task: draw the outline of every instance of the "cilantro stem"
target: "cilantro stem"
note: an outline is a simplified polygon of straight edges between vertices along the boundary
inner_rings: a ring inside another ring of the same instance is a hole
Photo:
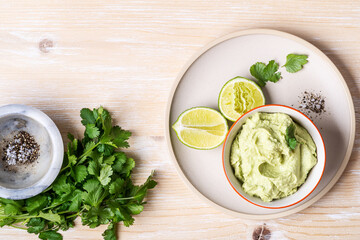
[[[96,148],[100,143],[99,141],[98,143],[97,143],[91,148],[84,153],[79,157],[80,159],[87,155],[88,154],[90,153],[88,152],[92,152],[92,150]]]
[[[52,189],[52,185],[51,185],[46,189],[41,193],[44,193]]]
[[[14,224],[9,225],[14,228],[20,229],[23,230],[27,230],[27,228],[22,227],[14,225]]]
[[[66,216],[66,218],[71,218],[77,216],[79,216],[85,209],[85,207],[83,207],[79,212],[69,216]]]
[[[99,142],[95,144],[92,148],[89,149],[85,152],[78,158],[77,157],[77,161],[79,159],[81,159],[86,156],[96,148],[101,142],[100,140]],[[84,162],[86,160],[82,160],[78,161],[75,165],[75,166],[79,165],[79,164]]]
[[[49,206],[44,208],[43,210],[45,210],[49,209],[54,208],[66,202],[67,201],[63,201],[59,203],[54,205]]]
[[[27,220],[25,219],[37,217],[38,216],[32,216],[27,214],[19,215],[11,216],[11,217],[7,215],[2,215],[1,213],[0,217],[4,217],[5,218],[9,217],[13,219],[22,219]]]
[[[138,194],[140,195],[131,196],[133,197],[119,198],[114,199],[116,200],[127,200],[134,199],[143,195],[144,194]]]

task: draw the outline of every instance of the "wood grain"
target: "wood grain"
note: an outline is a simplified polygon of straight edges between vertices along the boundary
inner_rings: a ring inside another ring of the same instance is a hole
[[[83,130],[79,125],[79,110],[83,107],[96,107],[102,104],[113,113],[117,123],[133,132],[129,152],[137,161],[137,168],[134,175],[135,181],[141,183],[154,168],[159,185],[149,195],[145,211],[137,217],[135,223],[131,228],[119,227],[119,239],[251,239],[255,227],[265,225],[271,232],[271,239],[360,239],[360,162],[359,120],[360,94],[360,1],[290,1],[184,0],[180,1],[150,0],[103,0],[51,1],[47,0],[29,1],[0,1],[0,104],[21,103],[34,106],[46,112],[56,123],[65,137],[67,132],[73,132],[80,136]],[[304,211],[284,218],[268,221],[253,221],[235,218],[224,214],[204,204],[189,190],[178,176],[168,157],[164,136],[164,113],[169,91],[180,69],[197,50],[209,42],[225,34],[247,28],[271,28],[288,32],[308,40],[327,54],[343,74],[352,94],[357,115],[357,129],[354,150],[348,167],[334,188],[319,201]],[[91,229],[82,226],[78,220],[77,227],[64,233],[64,239],[100,239],[105,227]],[[23,231],[4,227],[0,231],[1,239],[37,239]],[[48,44],[39,45],[45,38]]]

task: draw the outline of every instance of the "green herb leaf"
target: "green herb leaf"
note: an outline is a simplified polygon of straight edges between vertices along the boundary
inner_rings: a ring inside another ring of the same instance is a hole
[[[81,190],[77,189],[72,193],[72,198],[71,203],[68,209],[71,212],[78,212],[80,209],[82,201],[82,194],[83,192]]]
[[[65,193],[70,193],[72,189],[70,184],[69,184],[65,181],[67,180],[67,176],[66,174],[62,174],[57,178],[52,186],[52,189],[59,195],[61,195]]]
[[[107,230],[105,230],[105,231],[102,235],[104,238],[104,240],[114,240],[118,239],[116,237],[116,229],[113,223],[112,223],[110,224],[109,225]]]
[[[8,217],[9,218],[1,219],[0,222],[0,227],[2,227],[6,225],[10,225],[15,222],[15,219]]]
[[[113,155],[111,156],[110,156],[104,159],[103,163],[108,165],[112,165],[113,164],[115,160],[115,156]]]
[[[86,203],[92,206],[96,207],[100,204],[102,200],[105,195],[104,189],[103,189],[98,181],[94,179],[90,179],[85,183],[83,187],[88,192],[83,192],[82,197],[85,203]]]
[[[111,129],[111,135],[113,138],[112,142],[118,147],[125,148],[129,147],[129,145],[127,141],[131,135],[131,132],[122,129],[118,126],[116,126]]]
[[[90,179],[88,180],[84,183],[83,188],[88,192],[95,190],[98,188],[101,188],[101,186],[98,180],[94,179]]]
[[[38,234],[45,229],[46,224],[45,223],[44,219],[38,217],[36,218],[31,218],[29,222],[25,225],[28,227],[27,232],[32,233]]]
[[[97,138],[100,134],[99,128],[96,127],[95,124],[87,124],[86,127],[86,134],[91,138]]]
[[[48,213],[43,213],[41,210],[38,216],[39,217],[45,219],[49,221],[60,223],[61,222],[61,218],[59,214],[52,213],[50,210]]]
[[[286,64],[282,67],[286,67],[286,70],[291,73],[293,73],[297,72],[303,68],[303,65],[307,63],[308,62],[307,58],[309,57],[306,55],[292,54],[288,54]]]
[[[80,115],[82,119],[81,123],[85,126],[88,124],[95,124],[96,118],[95,120],[93,112],[90,109],[86,108],[83,108],[82,110],[81,108]]]
[[[126,205],[129,210],[130,210],[131,214],[135,214],[133,215],[139,214],[143,211],[144,207],[142,204],[132,203]]]
[[[258,62],[251,66],[250,71],[251,75],[257,79],[258,81],[259,86],[263,87],[264,86],[265,86],[267,81],[276,82],[281,78],[281,73],[277,71],[279,67],[279,65],[274,61],[276,60],[272,60],[266,65],[265,63],[259,62]]]
[[[6,204],[4,208],[4,212],[6,215],[13,216],[21,213],[21,208],[18,206],[14,204],[8,203],[10,204]]]
[[[42,209],[47,206],[48,202],[48,197],[44,195],[37,195],[37,196],[30,198],[26,200],[26,210],[31,214],[39,212]]]
[[[39,238],[43,240],[62,240],[63,238],[61,234],[56,232],[57,231],[52,230],[48,230],[48,231],[41,232],[39,235]]]
[[[115,162],[113,166],[113,168],[116,172],[121,173],[124,165],[126,163],[127,159],[127,157],[125,153],[121,152],[118,152],[114,154],[115,158],[116,158]]]
[[[113,194],[118,195],[123,189],[123,188],[125,181],[123,179],[119,178],[118,177],[115,181],[110,184],[109,190],[110,194]]]
[[[89,162],[89,164],[87,170],[90,175],[92,175],[99,176],[100,174],[100,166],[98,162],[96,161],[93,161]]]
[[[86,178],[88,174],[86,166],[82,165],[79,165],[75,167],[74,172],[75,174],[75,178],[76,182],[80,183],[81,182]]]
[[[148,178],[145,183],[137,188],[134,188],[135,192],[134,193],[134,199],[141,203],[146,195],[148,190],[153,188],[158,184],[153,180],[152,180],[154,172],[152,172],[150,176]]]
[[[288,143],[289,147],[293,150],[296,148],[297,142],[296,138],[289,138]]]
[[[134,159],[130,158],[127,158],[126,161],[121,170],[120,173],[124,174],[127,177],[129,177],[131,173],[131,170],[135,167],[135,163]]]
[[[75,155],[72,155],[68,156],[68,161],[71,166],[75,165],[77,161],[77,157]]]
[[[113,173],[113,171],[111,167],[112,166],[107,165],[105,166],[100,170],[100,174],[99,179],[100,183],[104,186],[108,185],[111,180],[111,178],[110,178]]]
[[[295,126],[296,125],[292,124],[288,126],[286,130],[286,134],[285,139],[287,141],[289,148],[293,150],[295,149],[298,142],[297,141],[295,137]]]

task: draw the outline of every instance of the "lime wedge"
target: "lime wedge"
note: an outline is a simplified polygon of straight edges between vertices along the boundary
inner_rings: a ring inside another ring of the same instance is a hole
[[[204,107],[195,107],[185,111],[179,116],[177,120],[172,127],[175,131],[179,140],[187,146],[192,148],[205,150],[206,149],[212,149],[220,145],[224,140],[228,131],[228,127],[226,119],[217,111],[213,109]]]
[[[241,77],[235,77],[227,82],[222,88],[219,95],[218,103],[220,111],[227,119],[234,122],[242,115],[248,111],[252,109],[265,104],[265,99],[263,93],[261,89],[255,82],[245,78]]]

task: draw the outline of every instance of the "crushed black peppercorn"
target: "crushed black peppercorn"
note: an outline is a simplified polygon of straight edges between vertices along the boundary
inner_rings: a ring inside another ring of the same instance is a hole
[[[9,141],[3,150],[3,156],[2,160],[5,161],[6,165],[10,166],[22,164],[28,164],[33,162],[37,160],[39,156],[40,148],[39,144],[35,141],[34,137],[25,131],[20,131],[14,136],[12,140]]]
[[[325,107],[325,98],[320,94],[322,93],[316,93],[308,91],[304,91],[299,97],[300,101],[299,100],[300,105],[299,106],[300,110],[306,111],[305,112],[306,114],[315,113],[320,115],[321,114],[325,112],[326,112]]]

